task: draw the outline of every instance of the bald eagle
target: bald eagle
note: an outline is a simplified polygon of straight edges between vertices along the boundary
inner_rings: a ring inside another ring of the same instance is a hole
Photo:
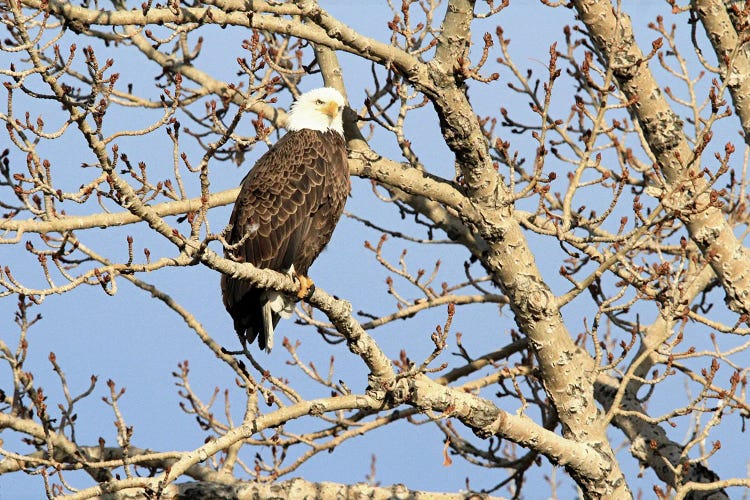
[[[346,147],[343,134],[342,113],[345,102],[343,96],[333,88],[324,87],[306,92],[293,104],[288,116],[287,133],[262,156],[243,180],[229,222],[231,229],[227,241],[232,246],[225,250],[225,256],[240,262],[249,262],[258,267],[295,275],[301,283],[298,298],[305,298],[312,284],[307,275],[310,266],[327,244],[342,213],[350,188]],[[274,291],[257,289],[245,281],[222,274],[221,285],[224,305],[234,320],[234,327],[244,349],[257,338],[259,347],[269,352],[272,348],[274,328],[281,317],[288,318],[293,313],[294,299]]]

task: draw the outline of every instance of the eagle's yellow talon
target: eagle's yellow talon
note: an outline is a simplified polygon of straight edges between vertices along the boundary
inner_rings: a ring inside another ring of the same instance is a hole
[[[303,299],[307,298],[312,288],[313,289],[314,285],[313,281],[307,276],[297,275],[297,279],[299,280],[300,284],[299,291],[298,289],[297,296],[299,299]]]

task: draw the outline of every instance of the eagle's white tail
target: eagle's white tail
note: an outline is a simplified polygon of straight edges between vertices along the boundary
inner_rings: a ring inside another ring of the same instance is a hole
[[[279,292],[272,291],[268,293],[267,300],[271,310],[272,311],[285,319],[289,319],[292,315],[294,310],[295,301],[286,295]]]
[[[266,351],[270,352],[273,346],[274,324],[273,313],[285,319],[291,318],[294,310],[295,302],[289,297],[279,292],[269,290],[266,294],[262,310],[263,316],[263,322],[265,330],[266,346]]]

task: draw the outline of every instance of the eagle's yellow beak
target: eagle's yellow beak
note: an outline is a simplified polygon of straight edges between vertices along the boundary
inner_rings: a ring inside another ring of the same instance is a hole
[[[321,111],[325,114],[331,118],[334,118],[337,114],[339,110],[339,107],[337,103],[333,101],[329,101],[322,106]]]

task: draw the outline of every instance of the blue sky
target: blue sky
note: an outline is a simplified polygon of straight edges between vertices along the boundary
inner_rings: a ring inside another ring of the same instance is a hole
[[[61,389],[46,357],[54,351],[74,393],[85,389],[92,373],[100,378],[93,396],[77,404],[79,441],[94,445],[100,436],[112,445],[115,441],[114,416],[100,398],[108,394],[107,378],[128,389],[120,404],[125,420],[135,428],[133,444],[158,450],[188,450],[198,447],[205,437],[191,417],[181,412],[173,372],[181,361],[190,360],[192,388],[207,400],[215,387],[231,390],[234,419],[241,420],[243,405],[242,393],[236,390],[233,373],[210,353],[174,312],[121,279],[119,294],[110,298],[97,287],[80,287],[70,294],[48,297],[43,305],[34,309],[45,317],[30,333],[27,367],[54,403],[60,399]],[[334,453],[316,456],[289,477],[345,482],[365,481],[373,454],[377,456],[377,480],[383,484],[404,483],[415,489],[454,492],[464,488],[468,476],[474,489],[489,487],[505,477],[504,472],[472,466],[456,456],[451,467],[442,466],[442,437],[432,424],[416,425],[400,423],[338,446]],[[351,301],[354,309],[380,315],[394,310],[394,300],[386,294],[386,273],[364,247],[365,239],[375,243],[380,234],[351,219],[343,218],[329,246],[310,271],[318,287]],[[475,33],[494,32],[495,23],[502,23],[517,65],[544,78],[549,44],[558,40],[558,49],[564,42],[562,26],[574,23],[573,10],[543,8],[535,2],[517,1],[497,18],[476,23]],[[217,342],[231,349],[239,346],[231,322],[221,303],[217,273],[197,265],[189,268],[169,268],[143,276],[190,310]],[[491,304],[459,308],[452,332],[462,332],[465,345],[476,355],[505,344],[515,326],[511,312]],[[301,340],[300,356],[311,359],[324,371],[331,356],[336,357],[336,373],[354,392],[365,390],[367,371],[360,361],[349,354],[344,345],[329,346],[312,330],[287,321],[279,326],[277,335]],[[386,353],[394,360],[404,348],[412,359],[421,359],[433,349],[429,334],[446,317],[443,309],[379,329],[374,335]],[[113,259],[127,259],[126,235],[134,235],[137,259],[146,246],[153,256],[174,255],[174,250],[142,224],[107,230],[94,229],[78,233],[81,241]],[[426,108],[407,119],[406,130],[422,163],[433,173],[449,177],[453,171],[453,157],[441,141],[434,112]],[[403,248],[408,248],[407,264],[430,269],[438,257],[443,262],[437,283],[463,281],[467,250],[454,246],[423,247],[391,238],[385,245],[385,254],[396,262]],[[248,35],[237,30],[204,29],[205,52],[195,65],[218,78],[233,78],[240,41]],[[383,1],[354,1],[320,1],[332,14],[364,34],[382,39],[391,16]],[[369,180],[353,179],[353,193],[346,210],[384,225],[425,237],[424,230],[400,218],[393,208],[371,195]],[[73,189],[89,171],[78,170],[80,163],[92,161],[73,129],[60,141],[45,147],[61,184]],[[147,138],[123,139],[121,148],[134,162],[145,161],[153,178],[171,176],[171,145],[163,130]],[[473,82],[469,93],[478,113],[497,116],[501,105],[518,114],[528,113],[527,103],[507,90],[504,82],[513,80],[509,72],[501,70],[501,82],[489,86]],[[125,81],[133,81],[137,89],[149,89],[158,70],[132,49],[117,49],[115,67]],[[327,395],[287,363],[289,355],[278,344],[272,355],[259,354],[259,360],[273,373],[295,381],[302,392],[309,397]],[[350,102],[359,108],[371,83],[368,65],[348,54],[340,54]],[[539,251],[538,264],[555,293],[564,293],[570,285],[557,274],[564,255],[542,238],[530,237],[532,247]],[[266,146],[260,145],[248,154],[244,165],[214,162],[211,171],[212,190],[235,187]],[[647,0],[624,2],[633,16],[640,45],[645,50],[656,36],[645,27],[660,12],[668,13],[668,6]],[[43,284],[36,262],[20,248],[0,247],[0,264],[13,266],[14,275],[28,284]],[[42,492],[41,479],[15,474],[0,481],[0,498],[23,498],[29,491]],[[13,320],[15,297],[0,299],[0,335],[13,346],[17,333]],[[108,127],[138,128],[153,118],[148,114],[114,110]],[[563,312],[572,335],[584,330],[582,320],[589,312],[575,306]],[[378,131],[371,145],[384,155],[400,159],[393,139]],[[229,207],[212,210],[209,218],[215,232],[227,222]],[[549,495],[549,488],[537,473],[538,483],[528,485],[527,498]],[[635,479],[637,465],[624,448],[619,451],[622,467]],[[535,145],[501,130],[523,154],[531,154]],[[648,471],[644,480],[633,480],[632,486],[649,492],[654,477]],[[572,100],[564,92],[554,104],[563,117]],[[722,469],[743,477],[746,463],[739,461]],[[571,481],[565,481],[559,498],[576,498]],[[183,149],[197,161],[201,151],[185,139]],[[652,410],[663,410],[673,404],[668,398],[652,401]],[[198,177],[185,177],[189,193],[198,193]],[[310,76],[302,85],[303,90],[320,86],[319,76]],[[308,420],[290,425],[289,429],[300,430],[319,425]],[[89,481],[68,473],[72,484],[85,487]],[[408,297],[417,294],[404,283],[396,284]],[[505,410],[516,411],[516,401],[499,402]],[[0,68],[8,66],[9,53],[0,52]],[[454,360],[450,347],[436,363]],[[688,25],[679,25],[681,37],[689,37]],[[87,43],[73,35],[62,43]],[[587,203],[596,206],[609,200],[592,199]],[[671,437],[680,442],[684,435],[675,431]],[[252,134],[247,115],[244,134]],[[8,377],[8,369],[0,366],[0,377]],[[623,439],[614,431],[613,447]],[[725,447],[740,446],[725,438]],[[41,111],[28,103],[33,116]],[[251,464],[254,449],[245,456]],[[655,313],[644,309],[644,319]],[[79,209],[93,210],[91,203]]]

